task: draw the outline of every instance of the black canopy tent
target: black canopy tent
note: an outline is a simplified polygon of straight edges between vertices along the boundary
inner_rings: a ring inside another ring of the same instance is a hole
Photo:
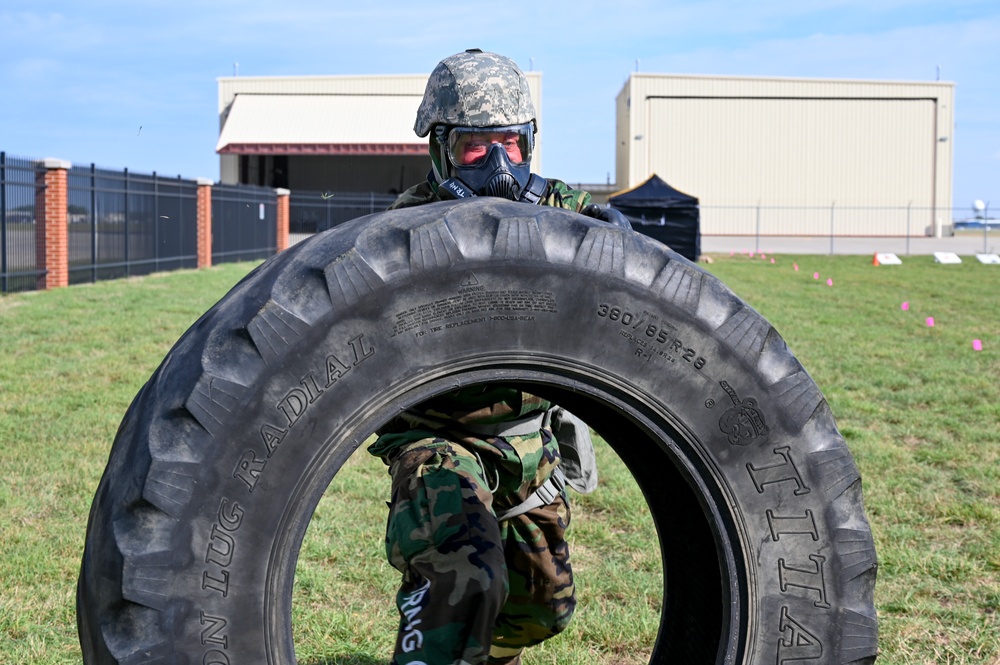
[[[691,261],[697,261],[700,251],[700,230],[699,199],[672,187],[654,174],[644,182],[632,188],[608,197],[608,204],[627,216],[636,231],[660,241]]]

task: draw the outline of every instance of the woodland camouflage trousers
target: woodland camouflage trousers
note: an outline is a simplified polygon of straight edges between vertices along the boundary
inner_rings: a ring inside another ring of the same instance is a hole
[[[404,574],[396,599],[400,620],[393,664],[438,665],[519,663],[521,651],[564,630],[575,609],[574,585],[565,533],[570,517],[565,491],[550,504],[498,523],[494,512],[518,503],[542,483],[558,462],[557,451],[539,464],[537,476],[520,480],[507,465],[494,464],[483,452],[483,440],[474,447],[440,438],[426,438],[407,445],[394,455],[389,470],[394,482],[385,542],[390,563]],[[532,437],[515,437],[510,440],[518,449],[542,451],[538,433]],[[508,439],[497,440],[509,448]]]

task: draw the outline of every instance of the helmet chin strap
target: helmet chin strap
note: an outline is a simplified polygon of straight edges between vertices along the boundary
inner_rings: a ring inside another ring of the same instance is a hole
[[[436,141],[438,150],[438,160],[432,160],[432,169],[434,177],[437,183],[442,183],[449,178],[450,164],[447,155],[446,145],[447,141],[447,128],[441,124],[434,127],[434,138],[431,145]]]

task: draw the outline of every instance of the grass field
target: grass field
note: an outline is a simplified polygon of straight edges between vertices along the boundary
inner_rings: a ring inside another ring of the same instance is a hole
[[[909,257],[903,266],[873,268],[864,257],[785,256],[758,258],[719,256],[709,268],[773,323],[825,393],[862,472],[866,502],[880,560],[876,600],[880,616],[880,663],[1000,663],[1000,380],[1000,268],[970,261],[954,266],[935,265],[929,257]],[[0,298],[0,663],[79,663],[73,595],[88,510],[117,426],[130,400],[180,334],[252,267],[238,264]],[[395,618],[391,600],[397,575],[382,562],[382,535],[387,478],[379,461],[358,453],[335,479],[309,529],[297,574],[293,618],[299,662],[311,665],[342,663],[369,665],[387,662]],[[602,487],[592,495],[576,498],[571,545],[582,594],[578,616],[567,633],[534,651],[527,663],[643,663],[658,620],[660,578],[655,539],[633,482],[609,449],[599,445]]]

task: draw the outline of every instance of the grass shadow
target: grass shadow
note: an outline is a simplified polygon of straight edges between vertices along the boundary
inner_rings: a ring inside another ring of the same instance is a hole
[[[389,658],[381,658],[377,659],[367,654],[356,654],[342,653],[334,655],[321,657],[321,659],[300,663],[300,665],[387,665]]]

